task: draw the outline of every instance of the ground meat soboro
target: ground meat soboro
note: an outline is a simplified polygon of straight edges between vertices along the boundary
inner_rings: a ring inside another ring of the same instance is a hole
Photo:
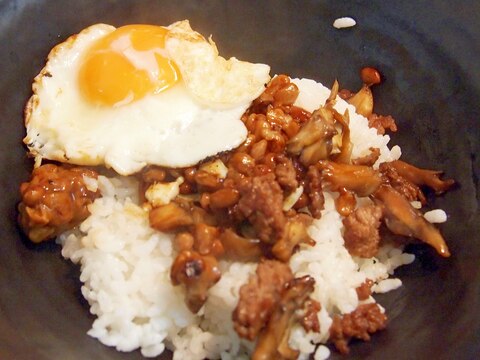
[[[414,201],[419,200],[422,204],[426,204],[426,198],[422,191],[418,186],[401,176],[391,163],[382,163],[379,168],[385,181],[396,190],[409,201]]]
[[[321,305],[317,300],[308,299],[305,304],[305,313],[301,319],[301,323],[305,330],[306,331],[320,332],[320,324],[318,318],[318,313],[321,309]]]
[[[397,127],[395,121],[393,117],[389,115],[388,116],[378,115],[373,113],[369,116],[368,117],[369,126],[376,129],[378,134],[383,135],[384,135],[387,129],[393,132],[397,132]]]
[[[371,296],[372,292],[371,288],[374,284],[373,280],[367,279],[360,286],[356,288],[357,296],[360,301],[366,300]]]
[[[281,187],[288,191],[294,191],[298,186],[298,182],[296,178],[296,171],[294,166],[292,160],[284,155],[278,155],[276,158],[277,165],[275,168],[275,172],[276,178]]]
[[[85,177],[96,179],[98,174],[94,171],[86,168],[69,168],[47,163],[33,170],[31,180],[21,184],[20,189],[22,200],[19,206],[19,223],[30,240],[36,243],[51,239],[62,232],[75,226],[88,217],[89,213],[87,206],[93,202],[100,194],[96,191],[90,191],[85,184]]]
[[[348,354],[349,350],[348,343],[352,337],[366,341],[370,341],[370,335],[385,328],[387,319],[386,315],[384,314],[376,303],[360,305],[351,313],[340,316],[335,316],[330,329],[330,339],[334,344],[338,351],[343,354]]]
[[[286,223],[286,219],[282,209],[283,205],[283,193],[279,185],[275,180],[275,174],[267,174],[246,179],[239,184],[240,198],[238,204],[238,208],[249,220],[253,226],[259,239],[267,243],[273,243],[282,234]]]
[[[345,246],[351,255],[365,258],[369,258],[373,256],[377,253],[379,247],[380,237],[379,233],[380,219],[382,216],[382,210],[380,206],[376,205],[369,205],[357,209],[342,221],[345,227],[344,239]]]
[[[251,276],[247,284],[243,285],[240,289],[240,296],[238,304],[233,313],[233,317],[234,327],[239,336],[253,341],[268,321],[280,298],[286,284],[293,279],[293,275],[288,265],[274,260],[267,260],[260,263],[257,267],[256,273]]]
[[[306,177],[306,191],[309,201],[308,208],[313,217],[317,219],[321,217],[321,212],[324,208],[324,201],[325,203],[324,195],[322,189],[322,184],[320,172],[318,169],[313,166],[309,166]]]

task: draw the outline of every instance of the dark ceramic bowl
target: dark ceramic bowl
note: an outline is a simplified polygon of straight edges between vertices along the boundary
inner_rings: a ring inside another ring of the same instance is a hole
[[[0,0],[0,156],[2,189],[0,239],[0,359],[141,359],[140,352],[118,353],[86,335],[92,321],[86,302],[81,298],[78,268],[61,258],[59,247],[52,243],[34,247],[22,238],[15,223],[19,183],[28,178],[32,163],[26,157],[21,141],[23,136],[22,109],[30,93],[31,80],[39,72],[51,47],[90,24],[102,22],[118,25],[130,23],[150,23],[164,25],[188,17],[195,29],[206,35],[213,34],[222,55],[271,64],[273,73],[287,73],[293,76],[312,78],[329,85],[336,77],[345,88],[357,89],[360,85],[358,70],[364,65],[376,66],[383,74],[386,82],[375,90],[377,112],[394,115],[400,128],[391,142],[402,147],[404,159],[423,167],[442,169],[460,185],[441,198],[432,199],[431,206],[445,208],[450,220],[440,227],[452,251],[452,258],[440,258],[424,246],[415,246],[416,262],[398,272],[404,282],[403,288],[377,299],[386,307],[390,319],[388,329],[374,336],[370,343],[353,343],[350,358],[389,359],[480,359],[480,219],[479,215],[480,99],[480,69],[477,58],[480,53],[480,3],[476,1],[370,1],[366,2],[312,1],[122,1],[110,0],[64,1]],[[351,29],[337,30],[331,26],[335,18],[352,15],[358,23]]]

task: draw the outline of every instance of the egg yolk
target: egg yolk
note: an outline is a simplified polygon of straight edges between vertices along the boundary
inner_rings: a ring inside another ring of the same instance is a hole
[[[142,98],[148,94],[156,94],[174,85],[179,79],[180,73],[174,62],[166,57],[165,44],[165,37],[168,32],[166,28],[149,25],[127,25],[119,28],[97,41],[89,50],[80,68],[79,77],[79,84],[82,94],[92,103],[109,106],[124,105]]]

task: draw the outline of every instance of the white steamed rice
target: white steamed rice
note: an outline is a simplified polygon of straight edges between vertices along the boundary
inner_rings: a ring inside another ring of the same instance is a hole
[[[87,334],[120,351],[140,350],[145,357],[155,357],[168,348],[174,352],[173,359],[248,359],[255,344],[239,338],[234,330],[231,315],[237,303],[239,289],[255,270],[256,264],[221,261],[222,276],[220,281],[210,289],[208,301],[198,314],[192,314],[185,305],[183,287],[171,285],[169,273],[175,254],[171,244],[172,236],[150,229],[148,221],[148,213],[139,206],[136,179],[123,177],[109,178],[100,175],[97,181],[89,182],[88,187],[98,187],[103,195],[89,207],[91,215],[76,229],[60,236],[58,240],[62,245],[62,256],[81,265],[82,294],[90,305],[90,312],[97,317]],[[320,333],[308,333],[300,326],[295,327],[290,338],[290,346],[299,350],[301,359],[307,359],[313,352],[315,360],[326,359],[330,353],[326,346],[315,346],[327,341],[333,313],[351,313],[359,304],[355,289],[368,278],[375,281],[373,292],[383,293],[401,287],[401,280],[392,277],[396,267],[413,262],[414,257],[391,245],[383,245],[376,258],[364,259],[352,257],[344,247],[342,218],[334,208],[334,194],[326,193],[322,217],[311,225],[309,232],[316,242],[315,247],[304,246],[290,259],[290,266],[297,276],[308,274],[315,278],[316,284],[312,297],[321,303],[322,308],[318,315],[321,328]],[[350,126],[354,157],[368,155],[370,146],[380,148],[381,156],[377,163],[399,159],[401,152],[399,147],[388,148],[389,137],[378,135],[374,129],[370,129],[365,118],[356,114],[353,107],[339,99],[335,107],[342,113],[348,108],[351,120]],[[294,79],[301,92],[296,104],[312,111],[325,102],[331,90],[311,80]],[[375,302],[372,296],[363,302]]]

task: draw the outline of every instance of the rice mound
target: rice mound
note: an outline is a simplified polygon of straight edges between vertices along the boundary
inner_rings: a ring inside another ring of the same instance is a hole
[[[172,235],[161,233],[149,227],[148,212],[139,206],[138,183],[136,178],[99,176],[97,181],[89,180],[88,187],[98,187],[102,195],[89,208],[91,215],[77,228],[61,235],[57,240],[62,246],[62,256],[81,266],[82,293],[90,306],[90,312],[97,317],[87,334],[120,351],[131,351],[139,348],[144,357],[156,357],[167,348],[173,351],[173,359],[248,359],[255,343],[239,338],[234,330],[231,315],[238,301],[240,287],[247,282],[249,275],[255,272],[256,264],[220,261],[222,276],[219,282],[209,290],[208,300],[198,314],[192,314],[185,305],[183,287],[170,284],[170,267],[176,255],[172,245]],[[396,267],[413,262],[415,257],[389,244],[384,245],[375,258],[363,259],[352,257],[344,247],[342,218],[335,209],[334,200],[335,194],[325,192],[325,206],[320,219],[315,220],[308,230],[316,243],[313,247],[304,245],[291,258],[290,265],[296,277],[308,274],[314,278],[316,283],[312,298],[320,302],[322,307],[318,315],[321,333],[307,332],[299,325],[294,328],[290,337],[290,346],[300,351],[300,359],[308,359],[313,353],[315,360],[325,359],[331,354],[327,347],[321,344],[327,342],[333,313],[351,313],[359,304],[356,288],[368,278],[376,282],[372,290],[379,293],[387,292],[401,286],[401,280],[392,277]],[[375,129],[369,128],[367,119],[355,113],[355,108],[338,98],[335,108],[342,113],[348,108],[350,115],[351,139],[354,145],[353,158],[368,155],[370,147],[380,147],[381,155],[377,163],[399,159],[401,152],[399,147],[388,148],[389,136],[378,135]],[[312,111],[324,103],[331,91],[315,81],[306,79],[292,79],[301,91],[296,104]],[[371,297],[363,302],[376,302]],[[371,201],[366,198],[358,201],[365,202]]]

